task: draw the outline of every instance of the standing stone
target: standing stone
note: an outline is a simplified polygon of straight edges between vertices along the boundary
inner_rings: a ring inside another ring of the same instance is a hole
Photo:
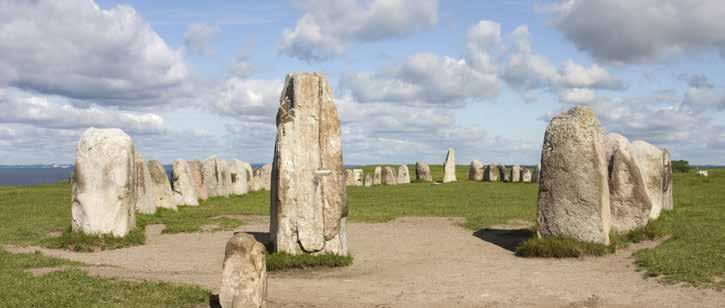
[[[397,178],[395,172],[392,167],[386,166],[382,168],[382,184],[385,185],[397,185]]]
[[[374,169],[373,178],[373,185],[381,185],[382,183],[382,168],[379,166],[378,166]]]
[[[353,186],[363,186],[363,170],[361,169],[353,169]]]
[[[261,167],[253,171],[253,175],[255,188],[255,191],[259,191],[263,190],[270,191],[271,187],[271,180],[272,168],[273,170],[272,164],[266,164]]]
[[[116,237],[126,236],[135,226],[136,182],[135,152],[132,140],[129,136],[119,129],[103,129],[89,128],[83,132],[77,147],[75,165],[72,180],[72,229],[87,234],[111,234]]]
[[[654,220],[659,217],[663,208],[665,198],[664,191],[666,174],[665,169],[665,151],[661,150],[653,145],[639,140],[632,143],[632,154],[639,164],[640,169],[643,177],[647,192],[652,204],[650,212],[650,218]]]
[[[500,173],[499,166],[495,164],[490,164],[485,167],[484,177],[484,181],[491,182],[498,182],[500,177]]]
[[[484,165],[478,160],[473,160],[470,165],[469,174],[469,180],[474,181],[483,181]]]
[[[510,182],[511,180],[510,176],[511,176],[510,172],[507,169],[504,164],[500,164],[499,167],[499,179],[504,182]]]
[[[416,163],[416,178],[418,182],[431,182],[433,181],[432,176],[430,169],[430,167],[426,163],[419,161],[417,162]]]
[[[221,185],[220,181],[221,177],[219,173],[219,169],[217,167],[217,160],[216,156],[211,156],[202,162],[203,168],[203,182],[207,192],[208,197],[215,197],[220,196],[220,191]]]
[[[444,172],[443,183],[454,182],[456,181],[456,170],[455,153],[455,149],[449,148],[444,165]]]
[[[373,186],[373,174],[371,173],[367,173],[366,175],[365,173],[364,187],[369,187]]]
[[[230,194],[235,195],[245,195],[248,191],[248,183],[247,172],[245,167],[244,162],[235,159],[231,161],[230,170],[231,179],[231,183]]]
[[[346,186],[353,186],[355,181],[353,171],[352,169],[345,169],[345,180]]]
[[[267,307],[267,282],[266,259],[266,250],[264,245],[256,240],[253,236],[247,233],[240,232],[235,234],[227,243],[225,253],[219,297],[219,303],[222,308],[233,307],[233,308],[260,307]]]
[[[152,185],[156,199],[155,203],[157,207],[162,208],[177,210],[177,206],[168,176],[167,175],[166,171],[160,161],[156,160],[151,160],[147,162],[147,167],[150,173]]]
[[[605,138],[599,123],[590,107],[578,106],[553,118],[546,129],[543,145],[541,160],[542,168],[539,188],[537,212],[538,234],[543,237],[558,236],[571,237],[578,240],[605,244],[609,244],[610,220],[610,207]]]
[[[144,159],[143,155],[136,151],[134,160],[136,173],[135,176],[136,177],[135,182],[136,200],[135,209],[137,213],[146,214],[153,214],[156,212],[156,208],[154,190],[152,186],[151,176]]]
[[[614,231],[621,232],[626,232],[647,224],[652,206],[652,204],[647,192],[644,179],[639,165],[632,154],[632,146],[625,136],[613,133],[607,136],[607,158],[609,166],[609,187],[610,195],[611,227]]]
[[[191,173],[191,169],[188,162],[184,160],[177,159],[173,162],[172,166],[173,188],[175,199],[178,205],[198,206],[199,204]]]
[[[397,184],[409,184],[411,181],[408,166],[404,164],[403,164],[398,167],[397,175],[397,179],[396,180]]]
[[[539,182],[541,170],[541,164],[537,164],[537,165],[532,177],[532,182],[537,183]]]
[[[512,182],[521,182],[522,180],[521,178],[522,170],[520,166],[521,165],[513,165],[510,171],[510,175],[509,175],[511,183]]]
[[[204,182],[204,167],[202,162],[198,160],[192,160],[187,162],[190,169],[192,181],[195,191],[199,200],[207,200],[209,196],[207,190],[206,185]]]
[[[664,165],[663,188],[663,210],[673,210],[672,182],[672,167],[671,156],[669,150],[664,149]]]
[[[528,183],[530,183],[532,180],[532,173],[530,169],[526,168],[521,168],[520,176],[521,182]]]
[[[317,254],[326,253],[341,255],[348,255],[346,227],[348,212],[347,197],[340,131],[340,122],[333,98],[332,90],[323,76],[315,73],[294,73],[288,75],[280,99],[280,106],[276,117],[277,131],[273,168],[271,179],[271,207],[270,234],[276,251],[295,255],[309,253]]]
[[[229,197],[231,193],[232,179],[231,174],[230,167],[229,163],[225,160],[217,159],[217,164],[219,179],[219,183],[220,187],[218,192],[220,196]]]
[[[247,189],[248,193],[249,191],[253,191],[255,186],[254,181],[253,169],[249,163],[242,161],[241,162],[241,167],[245,170],[246,174],[246,180],[248,185]]]

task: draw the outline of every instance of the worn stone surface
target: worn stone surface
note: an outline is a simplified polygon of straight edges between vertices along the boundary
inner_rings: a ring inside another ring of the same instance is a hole
[[[373,176],[373,185],[381,185],[382,183],[382,168],[379,166],[378,166],[374,169]]]
[[[397,184],[407,184],[411,183],[410,175],[408,166],[404,164],[403,164],[398,167],[396,180]]]
[[[541,164],[537,164],[537,166],[532,176],[532,182],[538,183],[539,181],[541,169]]]
[[[521,173],[522,171],[520,165],[513,165],[511,169],[510,170],[510,175],[509,175],[511,183],[512,182],[520,182],[522,181],[521,177]]]
[[[177,205],[199,206],[199,204],[193,179],[191,169],[187,161],[178,159],[174,161],[172,165],[173,189],[174,195]]]
[[[662,150],[644,141],[638,140],[631,143],[631,152],[639,164],[645,184],[648,195],[652,204],[650,212],[650,219],[657,219],[660,215],[663,208],[665,197],[664,192],[666,172],[665,171],[665,151]]]
[[[207,192],[208,197],[213,197],[220,196],[220,191],[221,185],[220,181],[221,177],[219,173],[219,169],[217,167],[217,160],[216,156],[212,156],[202,161],[203,170],[203,182]]]
[[[270,191],[271,187],[272,164],[266,164],[261,167],[253,170],[254,187],[255,187],[254,191],[259,191],[263,190]]]
[[[241,161],[241,165],[246,172],[246,179],[248,186],[247,191],[253,191],[255,186],[254,182],[254,178],[253,169],[251,165],[252,164],[246,163],[248,162]]]
[[[521,182],[527,183],[532,182],[532,173],[530,169],[526,168],[521,168],[520,175]]]
[[[606,146],[602,129],[590,107],[578,106],[553,118],[547,127],[543,143],[541,163],[542,167],[539,187],[537,216],[538,234],[543,237],[558,236],[571,237],[581,241],[609,244],[610,220],[610,210],[609,189],[607,175]]]
[[[361,169],[353,169],[353,186],[363,186],[363,170]]]
[[[194,189],[196,193],[199,200],[208,200],[208,194],[206,186],[204,182],[204,167],[202,162],[198,160],[191,160],[187,162],[188,166],[191,173],[191,177]]]
[[[511,175],[510,171],[506,168],[504,164],[499,164],[499,179],[504,182],[510,182],[511,180],[510,175],[511,177]]]
[[[220,186],[218,192],[220,196],[227,197],[231,195],[232,180],[230,166],[229,162],[225,160],[217,159],[217,165],[219,178],[218,182]]]
[[[71,209],[73,230],[89,234],[110,234],[117,237],[125,236],[135,227],[136,179],[135,152],[132,140],[129,136],[119,129],[102,129],[90,128],[84,131],[77,146],[76,153],[75,167],[72,179],[72,204]]]
[[[143,155],[139,152],[135,152],[135,159],[134,159],[136,174],[135,185],[136,183],[136,200],[135,209],[137,213],[148,214],[154,214],[156,211],[156,198],[152,184],[150,173],[146,165]]]
[[[431,182],[433,181],[432,176],[429,165],[424,162],[420,161],[416,162],[416,177],[417,181],[422,182]]]
[[[231,178],[230,195],[245,195],[248,191],[248,177],[246,168],[245,164],[247,163],[235,159],[230,162],[230,169],[229,169]]]
[[[498,165],[494,164],[490,164],[485,166],[484,177],[484,181],[491,182],[498,182],[500,179],[500,169]]]
[[[365,173],[364,187],[369,187],[373,186],[373,174],[371,173],[367,173],[366,175]]]
[[[483,181],[484,165],[478,160],[473,160],[470,165],[469,172],[469,180],[474,181]]]
[[[443,183],[452,182],[456,181],[456,168],[455,153],[455,149],[449,148],[443,168],[444,170]]]
[[[168,176],[164,167],[159,160],[151,160],[146,163],[151,179],[152,186],[156,200],[155,202],[157,207],[162,208],[177,210],[177,206]]]
[[[266,252],[265,246],[248,233],[239,232],[233,235],[227,243],[225,251],[219,297],[219,302],[222,308],[230,307],[234,308],[259,307],[267,307],[267,285]]]
[[[353,170],[351,169],[345,169],[345,182],[346,186],[354,186],[355,179],[354,177]]]
[[[627,138],[619,134],[612,133],[607,136],[607,157],[609,172],[609,183],[611,218],[611,227],[614,231],[621,232],[626,232],[636,228],[647,224],[652,204],[647,192],[644,179],[639,164],[635,159],[632,154],[631,144]]]
[[[393,168],[389,166],[386,166],[382,168],[382,184],[385,185],[397,185],[397,177]]]
[[[673,210],[672,182],[672,167],[671,156],[669,150],[664,149],[664,164],[663,187],[663,210]]]
[[[348,255],[346,224],[348,214],[347,197],[340,131],[340,122],[333,98],[332,90],[323,75],[313,73],[292,73],[287,76],[282,94],[276,120],[277,130],[273,168],[271,179],[271,210],[270,233],[275,250],[295,255],[305,253],[329,253],[341,255]]]

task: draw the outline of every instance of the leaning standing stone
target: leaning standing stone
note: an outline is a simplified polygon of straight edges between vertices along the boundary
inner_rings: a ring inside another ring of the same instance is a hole
[[[650,215],[650,219],[656,219],[660,216],[663,206],[665,198],[664,194],[665,180],[666,175],[665,168],[665,151],[661,150],[653,145],[639,140],[632,143],[632,154],[639,164],[645,184],[647,192],[652,204]]]
[[[499,181],[500,172],[499,167],[499,166],[494,164],[490,164],[485,167],[484,178],[485,181],[490,182],[495,182]]]
[[[609,163],[609,186],[610,196],[611,226],[614,231],[622,232],[626,232],[647,224],[652,206],[645,184],[645,180],[642,174],[639,164],[632,155],[632,146],[625,136],[613,133],[607,136],[607,160]]]
[[[376,166],[378,167],[375,167],[373,175],[373,185],[381,185],[382,183],[382,169],[380,166]]]
[[[510,181],[513,182],[520,182],[522,181],[521,176],[522,171],[520,165],[513,165],[510,171]]]
[[[271,186],[271,182],[272,164],[266,164],[261,167],[253,171],[253,175],[255,188],[255,191],[259,191],[264,190],[270,191]]]
[[[187,162],[191,173],[191,177],[194,188],[196,193],[199,200],[207,200],[209,196],[208,197],[208,192],[206,186],[204,182],[204,167],[202,162],[198,160],[192,160]]]
[[[483,181],[484,165],[478,160],[473,160],[470,165],[469,174],[469,180],[474,181]]]
[[[609,244],[610,218],[610,204],[607,174],[606,147],[602,130],[591,108],[579,106],[557,116],[551,120],[546,130],[543,144],[541,160],[542,166],[538,198],[537,219],[539,235],[544,237],[559,236],[571,237],[578,240],[605,244]]]
[[[266,295],[267,289],[266,256],[266,250],[264,245],[256,240],[252,235],[240,232],[234,235],[228,242],[226,246],[219,297],[219,302],[222,308],[231,307],[235,308],[258,307],[267,307]]]
[[[111,234],[117,237],[121,237],[127,235],[131,229],[135,228],[135,213],[134,206],[136,201],[135,182],[136,169],[134,161],[135,155],[134,145],[131,138],[119,129],[103,129],[89,128],[83,133],[77,146],[75,167],[72,179],[72,230],[90,234]]]
[[[397,184],[409,184],[411,181],[408,166],[404,164],[403,164],[398,167],[397,175],[397,179],[396,180]]]
[[[156,207],[177,210],[177,206],[166,171],[160,161],[156,160],[147,161],[147,167],[150,173],[152,185],[156,199]]]
[[[386,166],[382,168],[382,184],[385,185],[397,185],[397,178],[395,172],[392,167]]]
[[[191,173],[191,169],[187,161],[183,160],[175,160],[172,165],[173,189],[176,202],[179,205],[184,205],[195,206],[199,205],[198,200]]]
[[[429,166],[426,163],[419,161],[417,162],[416,163],[416,177],[417,181],[422,182],[431,182],[433,181]]]
[[[245,168],[245,163],[239,160],[231,160],[230,171],[231,179],[231,183],[230,194],[235,195],[245,195],[248,191],[248,183],[247,172]]]
[[[532,173],[530,169],[526,168],[521,168],[520,176],[521,182],[528,183],[532,182]]]
[[[444,165],[444,172],[443,183],[452,182],[456,182],[456,170],[455,153],[455,149],[449,148]]]
[[[136,172],[136,190],[136,195],[137,193],[135,208],[137,213],[148,214],[154,214],[156,211],[156,198],[152,184],[150,173],[146,165],[143,155],[136,151],[134,160]]]
[[[288,75],[280,98],[280,106],[276,117],[277,133],[272,176],[270,234],[276,251],[296,255],[300,254],[327,253],[342,255],[348,255],[346,224],[348,214],[347,199],[340,132],[340,122],[333,98],[332,90],[323,76],[315,73],[294,73]]]

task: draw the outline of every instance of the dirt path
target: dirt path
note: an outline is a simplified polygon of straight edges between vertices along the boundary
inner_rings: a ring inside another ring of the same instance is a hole
[[[321,306],[326,307],[449,307],[567,306],[588,307],[615,306],[644,306],[725,307],[725,292],[659,284],[651,279],[645,279],[637,272],[631,256],[632,248],[607,257],[559,260],[547,259],[527,259],[515,257],[510,249],[522,238],[523,232],[500,230],[472,232],[458,226],[453,218],[402,218],[389,223],[375,224],[351,224],[348,229],[351,249],[354,256],[354,265],[348,268],[313,271],[296,271],[270,274],[268,287],[269,299],[273,307]],[[155,280],[197,284],[213,290],[218,287],[225,244],[232,232],[162,235],[158,226],[147,229],[147,244],[140,247],[94,253],[74,253],[56,250],[40,249],[44,254],[83,262],[92,265],[87,271],[100,276]],[[267,224],[246,225],[240,229],[266,236]]]

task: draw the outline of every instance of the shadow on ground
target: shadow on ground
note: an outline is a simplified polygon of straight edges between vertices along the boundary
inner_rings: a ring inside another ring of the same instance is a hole
[[[481,229],[473,233],[474,236],[485,241],[496,245],[514,253],[516,249],[520,244],[533,236],[533,232],[529,229],[501,229],[488,228],[484,229]]]

